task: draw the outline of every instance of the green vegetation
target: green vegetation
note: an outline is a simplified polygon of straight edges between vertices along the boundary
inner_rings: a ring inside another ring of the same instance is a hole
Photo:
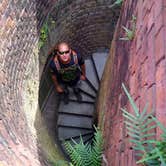
[[[134,111],[134,115],[128,112],[123,108],[122,110],[125,121],[127,132],[131,139],[130,141],[134,144],[133,148],[136,152],[136,156],[140,158],[140,160],[136,162],[138,163],[143,163],[148,166],[166,166],[166,128],[153,116],[153,112],[148,113],[147,110],[147,104],[144,108],[143,111],[139,111],[139,110],[134,101],[125,87],[123,83],[122,86],[125,92]],[[153,138],[155,135],[154,129],[156,129],[156,127],[160,127],[163,132],[162,139],[161,141],[158,141]]]
[[[123,2],[123,0],[116,0],[110,7],[110,8],[114,8],[116,6],[121,6]]]
[[[130,21],[131,23],[131,27],[132,25],[131,29],[129,29],[124,26],[121,27],[123,28],[125,32],[125,36],[122,38],[119,39],[121,40],[125,40],[126,41],[133,40],[134,36],[135,36],[136,24],[136,17],[134,16],[132,16],[132,20]]]
[[[72,138],[73,145],[69,142],[65,142],[64,144],[67,151],[71,159],[71,166],[101,166],[102,157],[103,145],[103,141],[102,134],[100,130],[95,128],[96,130],[93,141],[93,143],[92,145],[87,143],[88,144],[84,144],[81,136],[80,135],[81,141],[78,143],[76,143]]]
[[[47,40],[49,31],[48,28],[48,24],[46,23],[48,22],[44,23],[40,31],[39,45],[39,47],[38,45],[39,49],[43,47],[43,46]]]

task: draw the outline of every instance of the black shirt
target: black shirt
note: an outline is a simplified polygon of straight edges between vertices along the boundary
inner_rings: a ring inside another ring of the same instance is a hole
[[[80,54],[74,55],[71,54],[71,59],[69,63],[65,64],[64,64],[57,58],[60,68],[61,69],[57,69],[57,67],[54,61],[54,57],[51,59],[50,64],[49,63],[51,73],[56,75],[56,76],[58,80],[58,82],[67,83],[67,84],[71,84],[71,85],[77,82],[80,78],[81,73],[80,66],[84,64],[84,60]],[[78,56],[77,57],[78,64],[75,64],[74,56]]]

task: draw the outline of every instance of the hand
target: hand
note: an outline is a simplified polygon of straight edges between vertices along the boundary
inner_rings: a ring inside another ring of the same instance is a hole
[[[84,81],[86,80],[86,77],[83,75],[81,75],[80,79]]]
[[[63,93],[64,91],[62,87],[61,86],[57,86],[56,89],[57,92],[59,93]]]

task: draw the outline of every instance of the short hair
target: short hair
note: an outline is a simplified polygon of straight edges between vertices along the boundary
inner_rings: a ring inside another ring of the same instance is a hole
[[[59,50],[60,45],[65,45],[69,47],[70,49],[70,46],[67,42],[63,41],[64,42],[59,42],[57,45],[57,50]]]

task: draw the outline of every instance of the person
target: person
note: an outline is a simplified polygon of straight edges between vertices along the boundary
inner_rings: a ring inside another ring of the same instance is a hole
[[[64,42],[60,42],[55,49],[53,57],[50,62],[49,67],[50,65],[51,76],[55,86],[56,91],[62,96],[63,94],[63,99],[65,104],[68,104],[69,96],[69,92],[68,88],[69,86],[72,87],[74,92],[76,96],[78,101],[81,102],[82,98],[79,87],[80,80],[84,80],[86,79],[85,72],[85,65],[84,60],[81,55],[72,50],[68,43]]]

